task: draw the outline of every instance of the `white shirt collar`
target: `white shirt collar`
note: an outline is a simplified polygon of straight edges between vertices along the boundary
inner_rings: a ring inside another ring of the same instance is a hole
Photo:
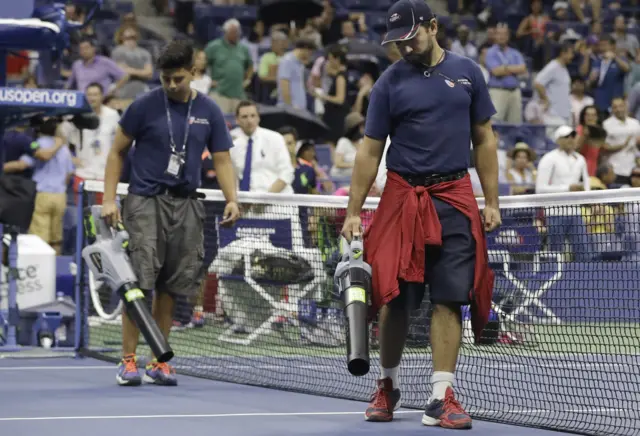
[[[260,127],[257,128],[251,136],[249,136],[239,127],[235,127],[231,132],[232,140],[241,139],[248,141],[250,137],[255,141],[253,142],[255,142],[258,136],[261,129]]]
[[[557,150],[560,155],[563,156],[571,157],[575,157],[577,156],[577,152],[575,150],[569,153],[559,148]]]

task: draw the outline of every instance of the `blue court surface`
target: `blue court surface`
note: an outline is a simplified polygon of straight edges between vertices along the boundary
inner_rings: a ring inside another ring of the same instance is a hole
[[[387,435],[390,431],[399,435],[451,434],[452,430],[422,426],[420,422],[422,411],[401,409],[393,423],[367,423],[363,418],[365,403],[335,399],[213,381],[185,376],[179,377],[179,387],[164,387],[149,385],[138,387],[120,387],[115,384],[115,365],[90,359],[52,358],[47,359],[3,358],[0,362],[0,426],[3,435],[72,435],[112,436],[120,432],[155,435],[204,434],[267,436],[306,435]],[[492,423],[475,420],[472,429],[464,434],[491,436],[509,435],[536,436],[565,434]]]

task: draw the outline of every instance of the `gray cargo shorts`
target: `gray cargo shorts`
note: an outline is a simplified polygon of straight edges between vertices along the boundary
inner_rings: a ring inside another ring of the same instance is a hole
[[[196,199],[182,198],[166,195],[147,197],[130,194],[125,199],[123,207],[123,222],[130,236],[129,247],[130,258],[141,289],[168,293],[173,295],[192,296],[198,293],[205,272],[204,263],[204,242],[203,231],[205,215],[204,205]]]

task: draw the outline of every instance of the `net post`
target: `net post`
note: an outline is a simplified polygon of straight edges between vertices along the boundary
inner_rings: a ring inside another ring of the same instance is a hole
[[[75,289],[76,311],[76,326],[74,342],[75,357],[80,358],[84,357],[80,351],[84,346],[83,335],[86,325],[85,312],[83,309],[83,299],[82,297],[84,284],[82,251],[84,240],[84,232],[82,228],[83,222],[83,217],[82,212],[84,209],[85,198],[84,181],[78,185],[78,200],[76,210],[77,225],[81,228],[76,231],[76,250],[75,254],[76,272]]]

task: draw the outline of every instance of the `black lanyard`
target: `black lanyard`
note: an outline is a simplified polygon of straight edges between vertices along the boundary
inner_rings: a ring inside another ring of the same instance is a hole
[[[176,154],[176,144],[174,139],[172,122],[169,107],[169,102],[166,94],[164,93],[165,106],[167,118],[168,127],[170,138],[170,145],[172,153]],[[189,99],[189,103],[185,126],[185,131],[182,150],[180,153],[185,154],[186,150],[190,127],[190,117],[192,106],[193,101],[191,92],[190,90]]]

